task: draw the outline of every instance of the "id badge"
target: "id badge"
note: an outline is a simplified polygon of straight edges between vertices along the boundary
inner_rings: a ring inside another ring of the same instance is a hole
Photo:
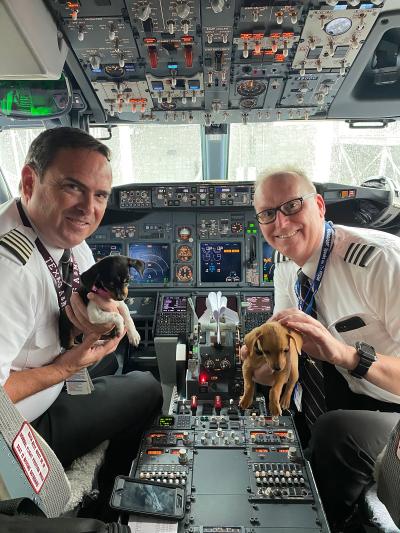
[[[90,394],[94,389],[93,384],[87,369],[85,368],[73,375],[69,377],[66,381],[66,385],[67,393],[71,395],[81,395]]]

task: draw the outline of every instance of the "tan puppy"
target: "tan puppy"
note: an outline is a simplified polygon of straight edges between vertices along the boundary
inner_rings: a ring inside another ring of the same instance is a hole
[[[253,402],[255,385],[253,379],[254,370],[267,363],[273,372],[272,377],[273,382],[269,395],[269,411],[272,416],[282,415],[282,409],[288,409],[290,404],[291,396],[295,385],[298,380],[298,357],[302,347],[302,338],[299,333],[289,329],[277,322],[273,321],[264,324],[254,329],[245,336],[244,342],[248,350],[248,355],[241,366],[244,380],[244,393],[239,404],[242,409],[248,408]],[[282,389],[286,383],[285,391],[282,396]]]

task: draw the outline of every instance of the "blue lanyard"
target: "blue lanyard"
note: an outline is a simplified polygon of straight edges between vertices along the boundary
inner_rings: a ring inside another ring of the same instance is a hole
[[[312,309],[316,294],[319,288],[326,266],[329,256],[333,247],[334,232],[335,232],[331,222],[325,222],[325,227],[324,238],[320,256],[314,280],[310,283],[310,287],[304,299],[301,297],[300,284],[299,280],[296,281],[295,288],[296,295],[298,299],[298,308],[308,314],[311,314]],[[307,307],[306,305],[306,301],[308,301]],[[311,298],[309,298],[311,292]]]

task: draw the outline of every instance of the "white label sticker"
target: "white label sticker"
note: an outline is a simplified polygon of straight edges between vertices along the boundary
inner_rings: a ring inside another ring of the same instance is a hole
[[[400,439],[397,447],[397,456],[400,461]]]
[[[14,439],[12,446],[14,452],[23,469],[27,479],[35,492],[39,493],[49,473],[49,465],[41,449],[30,425],[26,422],[24,422],[19,432]]]
[[[177,533],[178,529],[178,523],[164,520],[152,517],[145,517],[130,515],[129,526],[132,533]]]

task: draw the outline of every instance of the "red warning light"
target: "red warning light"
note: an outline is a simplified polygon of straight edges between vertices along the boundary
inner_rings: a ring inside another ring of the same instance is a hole
[[[200,373],[199,378],[199,380],[200,384],[204,384],[207,383],[208,379],[208,377],[206,373]]]

